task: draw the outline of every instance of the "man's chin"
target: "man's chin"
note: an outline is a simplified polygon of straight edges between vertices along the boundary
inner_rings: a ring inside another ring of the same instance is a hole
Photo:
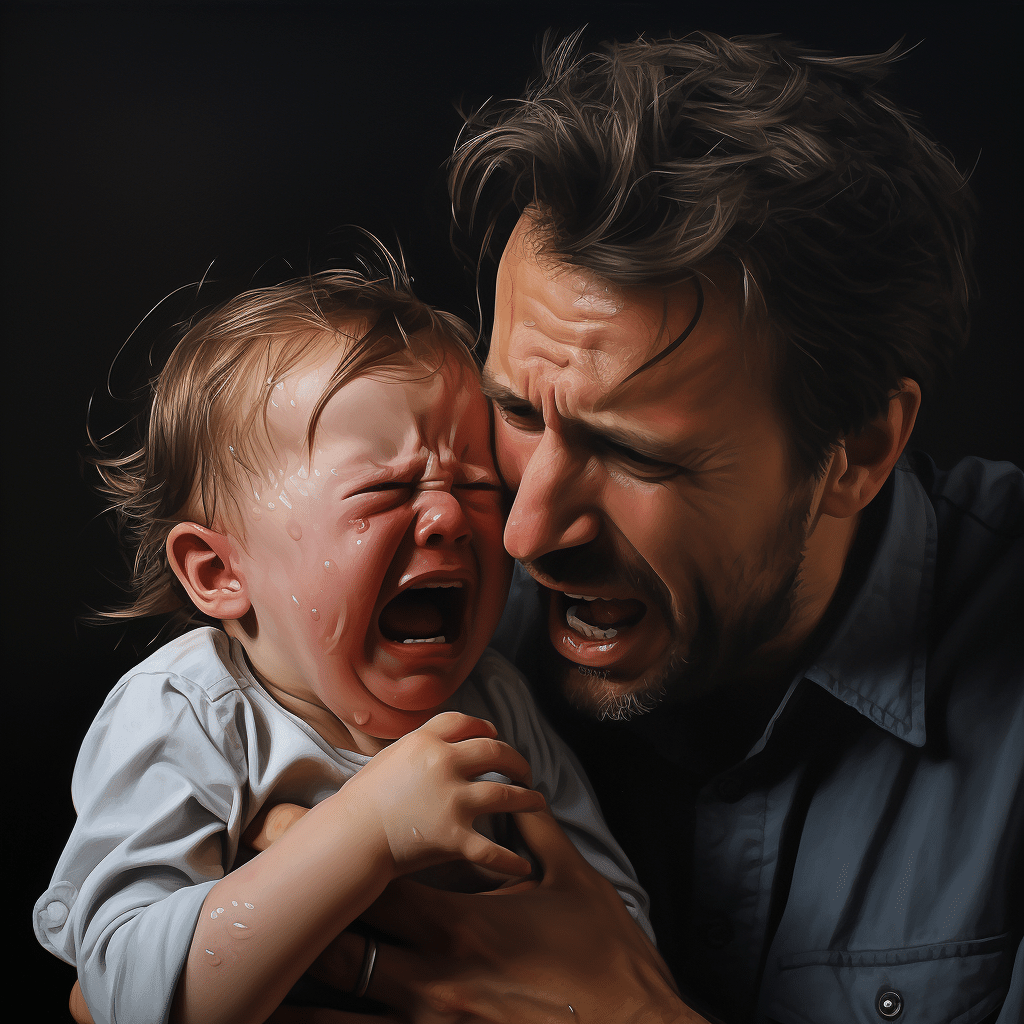
[[[648,713],[657,708],[670,693],[675,694],[685,686],[686,660],[677,652],[672,652],[661,660],[661,664],[652,664],[640,676],[633,678],[621,678],[607,671],[576,664],[563,658],[561,683],[564,696],[576,709],[602,721],[625,721]]]

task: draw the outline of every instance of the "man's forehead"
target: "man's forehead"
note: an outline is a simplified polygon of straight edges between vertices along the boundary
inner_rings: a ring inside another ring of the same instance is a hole
[[[596,275],[584,275],[524,262],[509,264],[499,281],[495,317],[496,362],[509,379],[523,373],[578,377],[573,386],[609,393],[699,321],[701,294],[692,281],[677,285],[622,288],[609,283],[606,287]],[[705,344],[695,338],[689,348],[694,371],[706,368]],[[497,368],[492,345],[492,371]]]
[[[745,379],[747,387],[756,379],[760,391],[770,377],[756,325],[743,323],[739,279],[729,267],[709,266],[697,280],[666,286],[617,286],[592,273],[566,268],[531,239],[525,244],[514,236],[507,249],[498,283],[494,337],[488,362],[488,378],[536,404],[550,390],[559,408],[569,415],[625,414],[629,409],[649,419],[652,405],[663,401],[697,410],[716,403]]]

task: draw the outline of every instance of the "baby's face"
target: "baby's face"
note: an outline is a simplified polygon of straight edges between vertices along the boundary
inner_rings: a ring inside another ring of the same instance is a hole
[[[471,372],[449,355],[442,370],[432,375],[420,365],[375,371],[344,386],[323,409],[311,460],[305,437],[311,411],[340,358],[336,349],[293,372],[273,389],[268,419],[274,464],[240,501],[242,536],[236,539],[237,571],[255,610],[257,636],[243,639],[251,661],[272,692],[316,727],[327,711],[356,734],[390,740],[424,723],[466,678],[488,642],[503,609],[512,565],[502,546],[503,514],[499,481],[491,457],[488,407]]]

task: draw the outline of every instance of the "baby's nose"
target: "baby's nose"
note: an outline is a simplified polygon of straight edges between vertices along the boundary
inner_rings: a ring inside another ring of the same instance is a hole
[[[471,527],[456,496],[447,490],[435,490],[431,489],[422,491],[419,498],[419,509],[415,533],[417,544],[427,547],[468,543],[472,536]]]

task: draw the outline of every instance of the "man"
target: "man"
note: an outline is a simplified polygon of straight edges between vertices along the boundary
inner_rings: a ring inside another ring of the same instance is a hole
[[[611,824],[649,890],[659,947],[689,1003],[727,1021],[1019,1020],[1022,1010],[1021,889],[1012,866],[1021,863],[1022,685],[1020,628],[1024,486],[1014,467],[969,460],[946,474],[921,457],[901,461],[922,393],[966,338],[971,209],[966,185],[947,157],[876,89],[896,54],[833,60],[776,40],[692,36],[679,41],[641,42],[578,58],[570,41],[549,54],[542,78],[522,100],[492,106],[471,119],[451,169],[457,218],[499,232],[502,214],[518,217],[501,259],[485,381],[496,408],[496,456],[515,497],[504,539],[524,568],[498,644],[519,664],[584,762]],[[651,1017],[670,1012],[652,995]]]
[[[491,106],[471,120],[451,169],[457,217],[495,239],[506,225],[485,381],[494,401],[497,457],[514,496],[505,544],[523,565],[497,644],[520,665],[583,760],[611,824],[650,893],[660,957],[642,941],[614,899],[543,818],[522,817],[521,829],[546,869],[536,890],[462,897],[403,885],[385,896],[370,917],[405,946],[381,945],[368,992],[419,1020],[649,1021],[716,1019],[727,1021],[1018,1021],[1024,1008],[1021,889],[1012,869],[1021,862],[1022,687],[1020,621],[1024,484],[1014,468],[971,460],[943,473],[922,457],[903,457],[924,389],[966,338],[971,206],[965,183],[946,156],[876,89],[894,55],[833,60],[779,41],[694,35],[677,41],[635,43],[578,59],[571,40],[547,55],[543,77],[522,100]]]

